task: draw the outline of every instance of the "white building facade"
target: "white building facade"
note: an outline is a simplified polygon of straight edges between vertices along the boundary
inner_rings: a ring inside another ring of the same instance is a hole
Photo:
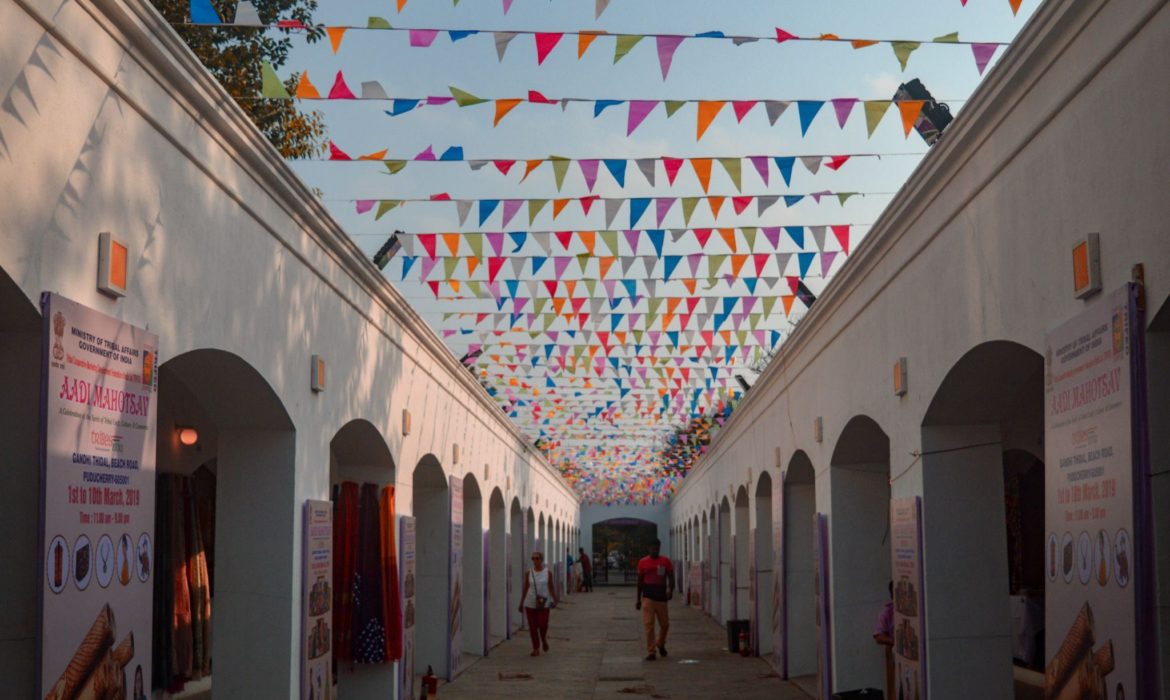
[[[963,109],[734,413],[671,502],[675,557],[702,563],[704,606],[718,619],[749,618],[749,572],[755,572],[763,631],[757,652],[774,654],[767,628],[774,602],[784,607],[782,646],[776,664],[789,678],[809,677],[830,666],[833,691],[884,686],[883,653],[871,637],[891,579],[890,498],[922,497],[928,695],[943,700],[1010,698],[1021,688],[1043,682],[1043,673],[1021,669],[1021,624],[1027,606],[1042,598],[1045,446],[1044,335],[1141,275],[1144,281],[1151,479],[1140,486],[1153,496],[1158,672],[1164,694],[1170,683],[1170,398],[1170,199],[1166,195],[1170,142],[1149,120],[1170,110],[1170,6],[1162,2],[1046,2]],[[1089,233],[1099,233],[1103,294],[1082,300],[1074,296],[1072,247]],[[818,648],[814,555],[814,513],[823,514],[827,530],[829,659]],[[895,393],[894,373],[904,359],[903,396]],[[772,576],[782,577],[781,598],[772,600]],[[782,543],[780,560],[773,561],[772,534]],[[784,510],[775,534],[772,520],[776,506]]]
[[[396,514],[415,516],[418,527],[416,669],[445,669],[449,527],[452,484],[462,484],[464,533],[462,607],[465,653],[482,655],[521,624],[514,603],[528,554],[537,547],[556,552],[579,546],[578,498],[331,218],[151,7],[139,0],[12,0],[0,4],[0,91],[5,106],[0,118],[0,376],[6,387],[0,437],[6,484],[0,492],[0,514],[6,529],[0,622],[0,669],[7,697],[33,697],[38,613],[39,419],[43,325],[37,298],[48,290],[159,335],[158,472],[181,474],[209,467],[215,474],[214,673],[200,687],[220,697],[287,698],[300,693],[302,506],[308,499],[329,500],[332,486],[346,480],[395,487]],[[110,232],[129,247],[127,294],[118,300],[99,293],[95,285],[100,232]],[[339,671],[345,697],[390,697],[397,692],[397,664]],[[311,357],[324,359],[325,390],[310,389]],[[177,426],[196,428],[197,445],[180,445]]]

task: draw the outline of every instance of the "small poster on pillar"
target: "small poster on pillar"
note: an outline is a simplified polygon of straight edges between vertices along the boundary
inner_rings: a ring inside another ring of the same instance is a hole
[[[689,603],[691,607],[698,609],[702,609],[702,590],[703,586],[702,579],[702,563],[692,561],[689,566]]]
[[[1144,668],[1152,675],[1157,665],[1148,645],[1140,644],[1140,626],[1153,619],[1152,611],[1141,606],[1137,593],[1151,582],[1151,572],[1143,566],[1149,531],[1140,514],[1148,507],[1148,495],[1134,486],[1149,480],[1144,440],[1135,445],[1134,434],[1144,435],[1144,401],[1138,401],[1144,381],[1143,320],[1135,302],[1134,286],[1129,285],[1091,304],[1083,313],[1047,334],[1045,349],[1045,655],[1045,685],[1047,698],[1154,698],[1155,677],[1140,678]]]
[[[302,616],[301,699],[316,700],[325,698],[332,688],[332,582],[332,502],[309,500],[304,505],[302,579]]]
[[[895,697],[925,700],[927,696],[925,643],[924,635],[925,601],[923,586],[921,512],[921,501],[918,497],[891,499],[891,569],[893,585],[893,640]]]
[[[158,338],[144,330],[51,293],[42,295],[45,379],[41,443],[42,496],[40,529],[39,698],[140,697],[151,689],[152,608],[154,565],[154,530]],[[25,576],[31,573],[6,570],[6,576]]]
[[[403,617],[402,632],[402,657],[399,670],[400,676],[400,698],[415,698],[415,665],[416,569],[416,525],[415,518],[411,516],[399,516],[399,532],[400,574]]]
[[[463,480],[452,475],[449,479],[450,511],[449,569],[448,573],[449,589],[449,598],[447,628],[448,632],[448,654],[447,681],[454,680],[461,670],[462,652],[462,601],[463,539],[464,535],[463,512]]]

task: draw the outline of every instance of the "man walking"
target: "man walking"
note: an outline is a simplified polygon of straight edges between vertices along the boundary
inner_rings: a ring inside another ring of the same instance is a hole
[[[675,585],[673,567],[669,558],[660,556],[660,540],[655,540],[650,547],[649,555],[640,560],[637,567],[637,597],[636,609],[641,610],[646,635],[648,652],[646,661],[654,661],[658,652],[663,658],[667,656],[665,641],[669,626],[667,602],[672,598]],[[656,640],[655,636],[655,618],[660,629]]]

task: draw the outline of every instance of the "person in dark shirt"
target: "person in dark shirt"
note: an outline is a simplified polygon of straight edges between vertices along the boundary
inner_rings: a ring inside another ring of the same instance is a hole
[[[649,555],[641,559],[637,566],[637,596],[636,609],[641,610],[643,623],[646,634],[648,653],[645,660],[652,661],[656,659],[656,652],[662,656],[667,657],[665,642],[669,626],[667,601],[672,598],[675,585],[673,567],[669,558],[660,556],[660,541],[656,540],[651,544]],[[659,631],[655,638],[655,619],[657,619]]]
[[[583,548],[579,548],[579,555],[578,560],[582,566],[582,572],[584,591],[589,592],[593,591],[592,580],[592,563]]]

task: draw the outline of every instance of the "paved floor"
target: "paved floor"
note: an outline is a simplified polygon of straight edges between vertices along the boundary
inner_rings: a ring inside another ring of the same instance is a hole
[[[727,653],[725,633],[714,621],[676,601],[671,603],[671,626],[667,646],[669,657],[647,663],[639,614],[634,608],[633,588],[599,588],[593,593],[575,595],[552,612],[549,634],[551,651],[535,658],[529,656],[531,649],[527,630],[491,650],[489,657],[480,658],[455,681],[438,689],[441,700],[490,700],[496,698],[572,698],[576,699],[649,697],[654,698],[768,698],[772,700],[808,700],[808,696],[796,686],[779,679],[764,661]]]

